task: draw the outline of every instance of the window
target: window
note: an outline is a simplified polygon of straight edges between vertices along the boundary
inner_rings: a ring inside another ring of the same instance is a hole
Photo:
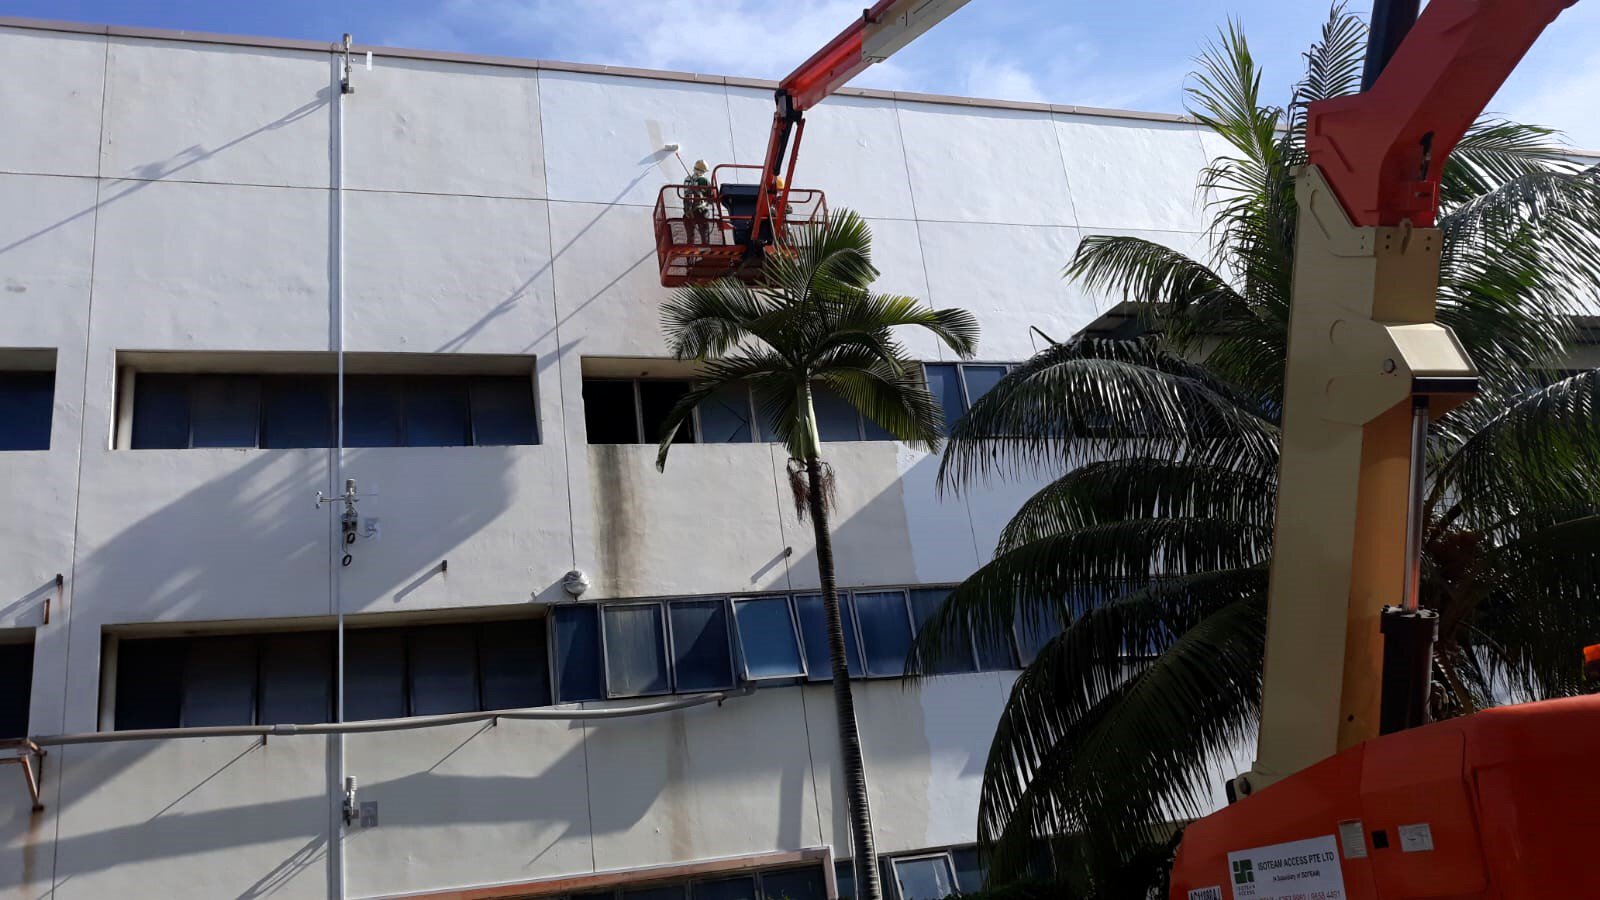
[[[1015,631],[1019,662],[1025,667],[1031,664],[1038,654],[1054,637],[1062,632],[1063,628],[1061,621],[1056,615],[1032,605],[1025,608],[1019,605],[1016,612]]]
[[[749,390],[745,385],[723,385],[698,406],[702,440],[708,443],[750,443],[753,439],[754,411]]]
[[[993,364],[976,364],[930,363],[923,366],[929,389],[943,412],[946,434],[949,434],[955,422],[980,398],[990,391],[1010,369],[1009,365]]]
[[[33,672],[34,648],[30,635],[28,641],[0,643],[0,684],[6,687],[0,691],[0,740],[24,737],[28,736],[32,676]]]
[[[601,684],[601,655],[597,607],[591,604],[564,604],[554,608],[552,613],[556,639],[557,665],[556,676],[559,703],[578,702],[598,699],[604,696]]]
[[[665,641],[665,623],[661,603],[641,603],[637,604],[610,604],[602,607],[603,628],[608,696],[621,697],[666,693],[670,688]]]
[[[120,730],[218,725],[309,724],[333,720],[334,633],[323,630],[312,632],[120,640],[116,668],[116,728]],[[430,625],[401,628],[357,628],[346,631],[345,719],[351,721],[539,706],[550,703],[543,619],[466,625]]]
[[[680,693],[730,688],[734,686],[725,603],[719,598],[712,600],[689,600],[673,601],[669,605],[676,688]]]
[[[806,674],[793,610],[787,596],[741,598],[733,601],[735,624],[738,633],[745,678],[751,680],[800,677]]]
[[[813,388],[813,407],[817,417],[819,437],[826,442],[869,440],[873,441],[892,440],[893,436],[876,423],[864,416],[843,397],[821,385]]]
[[[947,589],[914,589],[909,592],[914,617],[919,631],[926,622],[938,609],[951,592]],[[979,669],[975,653],[963,658],[950,658],[933,661],[924,660],[927,674],[947,674],[973,672]]]
[[[865,665],[869,676],[900,676],[904,674],[906,661],[911,649],[912,629],[904,591],[870,592],[856,591],[852,596],[860,633]]]
[[[691,382],[683,380],[645,379],[586,379],[583,385],[586,429],[589,444],[657,444],[662,437],[664,424],[677,401],[690,390]],[[691,443],[696,441],[696,412],[678,431],[674,443]]]
[[[759,900],[757,889],[756,878],[749,874],[699,882],[693,886],[693,900]]]
[[[830,681],[832,677],[832,660],[827,627],[825,605],[821,594],[799,595],[795,598],[805,645],[807,667],[810,681]],[[841,623],[846,651],[847,671],[851,677],[861,677],[865,674],[848,593],[839,591]]]
[[[943,900],[956,892],[957,888],[952,862],[948,854],[940,853],[935,855],[901,858],[893,859],[893,869],[899,896],[903,900]]]
[[[824,873],[818,864],[783,868],[704,876],[692,881],[681,878],[635,887],[631,886],[596,889],[567,895],[561,900],[826,900]],[[840,897],[850,896],[841,889]]]
[[[54,371],[0,371],[0,450],[49,450],[53,409]]]
[[[131,447],[135,449],[177,449],[210,447],[317,448],[333,446],[336,379],[331,375],[299,374],[188,374],[138,373],[135,377]],[[538,443],[532,384],[527,376],[347,374],[344,395],[344,445],[358,447],[526,445]]]

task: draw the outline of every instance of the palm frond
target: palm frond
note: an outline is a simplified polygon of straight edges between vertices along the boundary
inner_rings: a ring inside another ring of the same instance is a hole
[[[1560,146],[1560,132],[1553,129],[1517,123],[1502,119],[1486,119],[1475,122],[1452,151],[1440,176],[1440,205],[1448,210],[1492,192],[1500,186],[1530,175],[1575,171],[1578,167],[1569,161],[1567,151]]]

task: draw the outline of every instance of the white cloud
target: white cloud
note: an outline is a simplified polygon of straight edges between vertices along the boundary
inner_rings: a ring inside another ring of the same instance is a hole
[[[1020,101],[1047,102],[1048,98],[1033,75],[1013,63],[999,62],[984,59],[967,65],[963,94],[975,97]]]

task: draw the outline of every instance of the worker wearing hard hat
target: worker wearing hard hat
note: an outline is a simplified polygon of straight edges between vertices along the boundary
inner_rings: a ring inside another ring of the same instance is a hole
[[[692,171],[686,174],[682,195],[687,236],[690,243],[708,244],[710,227],[709,206],[713,194],[707,174],[708,166],[704,159],[695,160]]]

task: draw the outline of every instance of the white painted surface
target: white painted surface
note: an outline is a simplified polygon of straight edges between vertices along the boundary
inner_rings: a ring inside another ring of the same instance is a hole
[[[51,450],[0,454],[0,626],[37,629],[31,731],[93,731],[100,718],[101,636],[113,627],[328,615],[328,517],[312,501],[327,485],[327,452],[312,450],[110,450],[118,351],[326,351],[331,346],[330,125],[336,60],[328,53],[0,29],[0,120],[25,123],[0,143],[0,347],[56,347],[59,359]],[[528,355],[544,444],[532,447],[350,450],[345,471],[378,494],[362,510],[383,520],[383,540],[359,546],[342,584],[351,614],[520,606],[554,598],[569,567],[591,572],[593,598],[809,588],[817,583],[810,524],[795,517],[782,454],[774,445],[679,446],[660,475],[652,447],[587,447],[582,402],[583,359],[664,356],[649,205],[683,170],[658,147],[677,140],[688,160],[753,162],[762,152],[771,107],[764,91],[700,83],[381,58],[347,99],[348,346],[365,351]],[[845,847],[832,707],[826,687],[784,688],[670,717],[589,725],[509,722],[350,739],[350,770],[381,808],[379,828],[352,833],[347,844],[352,895],[465,886],[821,844]],[[1195,228],[1172,191],[1200,151],[1170,161],[1191,131],[1000,109],[837,97],[813,111],[797,178],[870,217],[882,289],[972,310],[983,326],[980,359],[1020,361],[1036,349],[1031,324],[1063,339],[1091,320],[1103,303],[1060,280],[1084,221],[1103,229]],[[80,748],[52,753],[46,765],[47,812],[30,817],[15,790],[0,794],[0,896],[140,896],[325,896],[328,762],[320,738],[292,737]],[[937,677],[907,691],[899,682],[860,683],[857,693],[881,851],[971,842],[983,759],[1010,674]],[[840,479],[835,541],[841,585],[954,583],[986,559],[1023,486],[936,496],[936,459],[887,443],[839,443],[826,448]],[[45,626],[39,589],[59,571],[68,581]],[[949,358],[930,338],[903,336],[922,359]],[[1074,170],[1102,171],[1109,187],[1083,184]],[[1186,247],[1192,232],[1147,232]]]
[[[1197,175],[1206,161],[1194,127],[1181,123],[1142,121],[1113,121],[1087,116],[1057,115],[1055,124],[1080,229],[1116,228],[1194,232],[1201,230],[1203,209],[1196,192]]]

